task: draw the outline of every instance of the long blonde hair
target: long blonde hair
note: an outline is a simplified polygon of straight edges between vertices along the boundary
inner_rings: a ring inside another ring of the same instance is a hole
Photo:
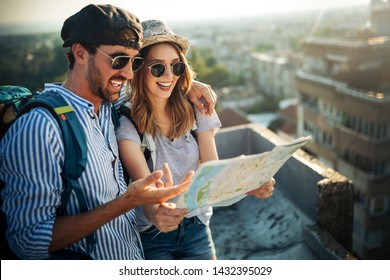
[[[172,126],[168,138],[173,139],[183,136],[186,132],[192,129],[195,118],[194,110],[190,102],[187,98],[187,94],[191,88],[193,79],[195,78],[195,74],[189,65],[185,57],[181,52],[179,47],[173,44],[179,51],[180,60],[186,64],[185,73],[178,79],[176,84],[168,101],[169,111],[171,114]],[[144,80],[142,74],[146,70],[141,68],[139,71],[134,73],[133,79],[131,82],[131,92],[129,97],[132,104],[131,111],[131,115],[138,129],[141,133],[148,133],[154,136],[161,133],[161,127],[154,119],[150,101],[149,100],[145,91]],[[147,56],[151,47],[156,45],[151,45],[140,50],[140,56],[146,59]]]

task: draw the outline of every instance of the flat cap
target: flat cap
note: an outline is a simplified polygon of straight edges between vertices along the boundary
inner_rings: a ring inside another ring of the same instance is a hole
[[[110,5],[97,5],[91,4],[86,6],[78,12],[65,20],[61,32],[61,36],[64,42],[62,47],[68,47],[75,43],[82,43],[96,45],[119,45],[133,48],[140,49],[142,45],[142,27],[139,19],[131,13],[121,8]]]

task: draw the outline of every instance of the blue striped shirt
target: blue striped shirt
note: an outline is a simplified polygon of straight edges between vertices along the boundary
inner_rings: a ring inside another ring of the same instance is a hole
[[[20,258],[27,259],[41,259],[49,257],[48,249],[52,239],[52,230],[56,215],[56,210],[59,206],[63,187],[61,173],[64,157],[64,148],[60,129],[56,121],[46,109],[36,108],[19,118],[11,127],[0,143],[0,179],[7,183],[1,194],[4,199],[3,210],[6,215],[8,223],[7,239],[10,245]],[[116,198],[126,192],[127,187],[123,177],[123,171],[119,160],[117,143],[111,117],[111,104],[103,102],[99,109],[98,115],[94,114],[94,105],[58,85],[47,84],[44,89],[52,91],[63,96],[74,109],[86,133],[88,149],[88,158],[86,169],[78,181],[84,193],[89,209],[95,208]],[[97,244],[92,250],[88,248],[85,238],[69,247],[72,251],[88,252],[96,259],[143,259],[143,253],[138,233],[133,210],[107,223],[96,231]],[[76,197],[72,195],[65,214],[76,214],[80,212]]]

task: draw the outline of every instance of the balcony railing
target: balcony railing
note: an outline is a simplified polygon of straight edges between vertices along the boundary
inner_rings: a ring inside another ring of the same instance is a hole
[[[315,82],[329,87],[333,87],[336,91],[340,93],[345,94],[359,98],[365,99],[371,102],[381,103],[386,102],[390,102],[390,93],[374,92],[361,90],[349,87],[346,82],[336,81],[328,77],[320,76],[301,70],[296,71],[296,76],[301,79]]]

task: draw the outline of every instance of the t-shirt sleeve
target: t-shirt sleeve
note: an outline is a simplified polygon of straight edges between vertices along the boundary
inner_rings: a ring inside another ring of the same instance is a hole
[[[141,141],[138,133],[133,123],[125,116],[121,116],[120,119],[120,126],[116,131],[116,133],[117,141],[124,140],[126,139],[134,142],[140,145],[141,145]]]
[[[194,107],[196,118],[196,124],[197,128],[196,128],[195,132],[201,132],[213,129],[217,130],[221,127],[221,123],[219,118],[215,110],[211,116],[206,115],[201,113],[196,107]]]

